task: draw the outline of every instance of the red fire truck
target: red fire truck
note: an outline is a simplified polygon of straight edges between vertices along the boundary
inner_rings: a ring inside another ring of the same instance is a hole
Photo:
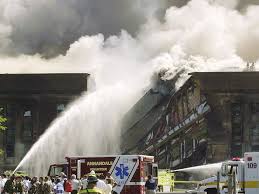
[[[55,164],[51,165],[49,171],[48,176],[54,176],[59,175],[62,171],[70,177],[73,174],[77,175],[77,178],[80,178],[84,175],[88,174],[92,170],[100,177],[105,177],[108,171],[118,184],[118,185],[112,189],[119,194],[144,194],[144,189],[145,181],[146,177],[150,174],[155,178],[157,178],[157,164],[154,163],[154,156],[136,155],[116,155],[114,156],[109,156],[75,157],[66,157],[67,163],[65,164]]]

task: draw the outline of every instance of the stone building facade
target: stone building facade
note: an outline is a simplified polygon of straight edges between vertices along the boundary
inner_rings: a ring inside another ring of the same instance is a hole
[[[174,169],[216,162],[223,161],[232,157],[242,157],[243,153],[247,151],[259,151],[259,72],[201,72],[197,73],[191,73],[189,78],[180,89],[175,92],[173,89],[166,95],[148,93],[131,109],[139,113],[142,111],[142,116],[132,120],[129,114],[125,122],[127,124],[122,135],[122,148],[125,153],[154,155],[160,167]],[[153,104],[147,112],[137,107],[141,104]],[[160,96],[159,99],[151,103],[144,100],[155,98],[154,96]],[[126,121],[131,119],[131,123]]]
[[[19,162],[37,139],[65,107],[68,103],[76,98],[83,92],[87,90],[87,80],[88,74],[69,74],[0,74],[0,107],[2,110],[1,114],[8,119],[5,125],[7,129],[0,133],[0,146],[4,151],[4,155],[0,157],[0,170],[12,170]]]

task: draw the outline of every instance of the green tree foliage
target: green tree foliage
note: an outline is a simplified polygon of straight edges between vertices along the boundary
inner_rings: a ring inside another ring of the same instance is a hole
[[[2,107],[0,110],[0,132],[4,131],[5,130],[6,130],[5,122],[8,120],[1,114],[2,110],[3,111]],[[4,152],[0,147],[0,158],[4,153]]]

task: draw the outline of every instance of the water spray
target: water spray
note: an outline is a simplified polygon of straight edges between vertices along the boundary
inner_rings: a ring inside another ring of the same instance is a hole
[[[222,162],[218,162],[220,163],[216,163],[203,165],[191,167],[180,169],[174,170],[174,172],[194,172],[206,170],[210,169],[211,170],[219,170],[221,168]]]

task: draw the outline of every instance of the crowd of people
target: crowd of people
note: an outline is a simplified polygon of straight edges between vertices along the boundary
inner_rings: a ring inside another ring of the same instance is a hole
[[[35,177],[31,178],[27,176],[14,176],[16,175],[7,176],[4,174],[0,176],[0,186],[1,194],[115,194],[111,189],[117,184],[108,172],[107,176],[102,179],[97,178],[94,170],[87,175],[83,176],[79,181],[74,174],[69,178],[63,173],[53,178],[47,177],[49,176],[43,177]]]

